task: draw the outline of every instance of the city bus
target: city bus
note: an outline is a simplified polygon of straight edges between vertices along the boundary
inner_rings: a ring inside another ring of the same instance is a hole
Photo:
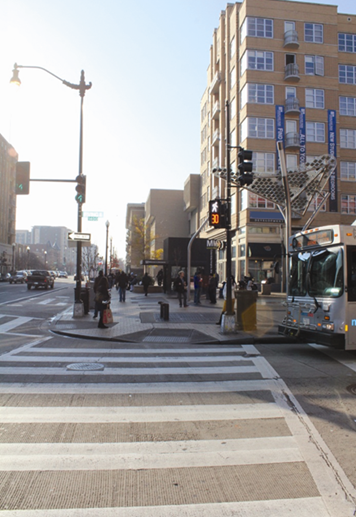
[[[285,318],[279,328],[279,333],[298,337],[302,340],[347,350],[356,350],[356,226],[336,225],[330,225],[299,232],[289,238],[289,262],[290,266]]]

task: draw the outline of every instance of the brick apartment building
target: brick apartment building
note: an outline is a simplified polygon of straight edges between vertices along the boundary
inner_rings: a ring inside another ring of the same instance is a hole
[[[214,30],[207,73],[207,87],[201,99],[201,186],[200,220],[207,216],[209,199],[226,196],[226,183],[212,174],[213,168],[226,167],[226,101],[230,108],[230,143],[253,151],[253,170],[260,173],[277,171],[276,135],[282,130],[288,170],[294,170],[306,161],[329,152],[329,139],[336,138],[337,167],[335,188],[311,226],[333,223],[351,224],[356,217],[356,15],[337,13],[337,6],[279,0],[246,0],[241,3],[229,4],[221,14],[218,28]],[[237,279],[250,272],[257,281],[274,274],[271,263],[281,255],[282,216],[275,204],[244,189],[232,188],[232,272]],[[292,232],[301,229],[319,201],[315,198],[305,216],[292,218]],[[217,258],[218,270],[221,279],[225,276],[225,253],[220,251]],[[224,231],[210,228],[202,235],[209,238],[224,238]],[[231,169],[237,171],[239,149],[232,149],[230,156]]]

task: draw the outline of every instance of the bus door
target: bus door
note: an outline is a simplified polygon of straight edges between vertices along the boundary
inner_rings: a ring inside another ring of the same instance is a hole
[[[348,331],[345,334],[345,349],[356,349],[356,246],[347,246],[347,250],[346,254],[347,258],[347,287],[345,323],[348,327]]]

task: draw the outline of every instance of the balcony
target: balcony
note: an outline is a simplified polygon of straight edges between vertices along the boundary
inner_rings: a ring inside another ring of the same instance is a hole
[[[212,145],[218,145],[220,140],[220,133],[218,129],[216,130],[215,130],[212,136]]]
[[[215,101],[212,111],[212,119],[215,119],[219,117],[220,111],[220,104],[218,100],[216,103]]]
[[[299,69],[298,65],[294,63],[291,63],[285,66],[285,73],[284,80],[286,81],[295,82],[299,82],[300,78],[299,73]]]
[[[284,33],[284,48],[288,48],[293,49],[299,48],[299,44],[298,35],[297,31],[293,30],[290,30]]]
[[[291,98],[287,98],[285,102],[285,114],[299,114],[300,110],[300,104],[298,98],[294,97],[289,97]]]
[[[213,94],[215,94],[219,92],[219,87],[221,80],[221,73],[217,71],[211,83],[209,91],[210,95]]]
[[[285,148],[294,149],[299,149],[300,147],[300,137],[298,133],[292,132],[290,132],[285,135]]]

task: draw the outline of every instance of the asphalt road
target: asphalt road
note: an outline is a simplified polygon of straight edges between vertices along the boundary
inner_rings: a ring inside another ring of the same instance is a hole
[[[131,517],[143,516],[170,517],[178,515],[216,517],[231,515],[307,516],[350,517],[356,506],[356,352],[344,352],[306,344],[239,346],[194,346],[176,342],[113,343],[63,337],[50,333],[51,322],[73,304],[74,281],[58,280],[53,291],[28,291],[25,286],[0,284],[0,454],[4,461],[0,470],[4,482],[0,485],[0,510],[8,517],[17,510],[37,510],[40,517],[49,509],[57,509],[60,516],[112,516],[117,511]],[[68,365],[103,366],[99,371],[68,370]],[[266,321],[273,304],[267,299],[262,314]],[[284,309],[276,305],[275,317],[280,318]],[[104,510],[112,505],[113,513]]]

